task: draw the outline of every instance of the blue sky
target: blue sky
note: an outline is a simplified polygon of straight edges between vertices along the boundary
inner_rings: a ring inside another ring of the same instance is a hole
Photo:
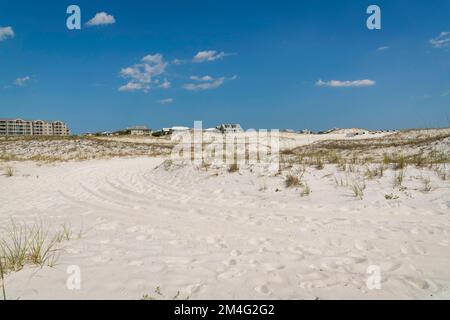
[[[65,120],[74,132],[113,130],[137,124],[146,124],[153,128],[181,125],[192,126],[194,120],[202,120],[207,128],[223,122],[239,122],[246,128],[285,128],[318,130],[334,127],[365,127],[371,129],[448,126],[450,112],[450,32],[450,0],[414,1],[399,0],[377,1],[252,1],[146,1],[136,0],[122,1],[76,0],[72,2],[44,0],[40,1],[0,0],[0,117],[15,117]],[[373,3],[379,5],[382,13],[382,30],[368,30],[366,26],[366,8]],[[82,30],[68,30],[66,26],[66,9],[71,3],[81,7]]]

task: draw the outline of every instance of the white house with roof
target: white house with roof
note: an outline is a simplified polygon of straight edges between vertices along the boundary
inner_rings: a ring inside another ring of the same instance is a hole
[[[146,126],[144,125],[138,125],[140,126],[135,126],[127,128],[127,132],[132,135],[141,136],[151,134],[152,130]]]
[[[217,128],[219,131],[225,134],[226,133],[238,133],[243,132],[243,130],[240,124],[222,124],[217,127]]]

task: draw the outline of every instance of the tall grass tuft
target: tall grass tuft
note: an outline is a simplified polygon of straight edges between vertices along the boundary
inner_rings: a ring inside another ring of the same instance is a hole
[[[321,157],[319,156],[317,156],[315,160],[315,164],[314,165],[317,170],[321,170],[324,169],[324,165]]]
[[[42,267],[47,266],[54,267],[58,258],[60,250],[58,243],[63,240],[70,240],[67,236],[73,234],[69,227],[66,227],[65,232],[60,232],[51,237],[48,230],[44,227],[43,223],[36,223],[30,227],[24,224],[20,225],[11,220],[10,226],[6,230],[4,239],[0,239],[0,258],[3,274],[19,271],[27,265],[32,265]]]
[[[51,267],[55,266],[58,255],[59,250],[56,246],[57,240],[57,236],[49,237],[48,232],[41,224],[33,226],[31,232],[31,236],[29,245],[28,254],[29,263],[42,267],[47,266]]]
[[[309,196],[311,194],[311,190],[309,186],[305,181],[302,186],[301,196],[304,197]]]
[[[299,177],[291,174],[289,174],[286,178],[286,187],[288,188],[292,188],[301,186],[301,181]]]
[[[394,187],[399,187],[399,188],[403,187],[403,182],[405,175],[405,169],[403,169],[401,170],[395,174],[394,179]]]
[[[432,189],[431,183],[431,179],[428,177],[422,179],[423,184],[423,188],[422,191],[425,192],[430,192]]]
[[[369,166],[366,167],[365,175],[367,179],[371,180],[376,178],[380,178],[383,177],[384,173],[384,166],[385,165],[381,164],[380,165],[373,168],[372,168]]]
[[[362,200],[364,195],[364,191],[366,187],[365,183],[362,183],[354,182],[351,187],[352,187],[353,195],[355,197],[361,200]]]
[[[14,176],[15,172],[14,168],[12,167],[6,167],[4,170],[4,174],[6,177],[10,177]]]
[[[6,232],[7,239],[0,239],[0,255],[4,262],[4,272],[13,271],[18,271],[23,268],[27,261],[28,251],[30,239],[29,238],[30,236],[26,228],[26,227],[17,225],[14,221],[11,221],[11,225]]]

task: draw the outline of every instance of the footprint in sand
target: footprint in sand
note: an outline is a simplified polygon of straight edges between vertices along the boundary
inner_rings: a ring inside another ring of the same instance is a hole
[[[230,254],[231,256],[236,257],[240,256],[242,253],[238,250],[232,250]]]
[[[151,240],[152,238],[152,236],[146,235],[140,235],[136,237],[136,240],[140,241]]]
[[[229,260],[222,261],[224,262],[222,263],[228,266],[233,266],[237,264],[237,261],[234,259],[231,259]]]
[[[427,281],[427,280],[411,277],[405,277],[403,280],[405,283],[417,289],[424,290],[429,289],[431,283],[431,286],[435,287],[437,286],[433,283]]]
[[[199,292],[203,286],[203,284],[191,284],[193,285],[189,285],[186,289],[186,292],[190,295],[192,295]]]
[[[242,276],[246,274],[246,272],[245,270],[241,270],[237,268],[230,268],[229,270],[222,272],[216,276],[220,279],[228,279],[237,278]]]
[[[382,263],[380,266],[382,268],[380,269],[390,272],[397,270],[401,267],[402,267],[402,263],[393,261],[389,262]]]
[[[270,245],[271,243],[270,239],[262,237],[257,239],[255,238],[251,238],[248,242],[252,245],[257,246],[266,245]]]
[[[140,230],[140,226],[132,226],[134,227],[130,227],[125,230],[128,233],[134,233],[139,231]]]
[[[411,254],[420,255],[426,255],[427,252],[426,249],[420,246],[416,245],[412,245],[406,244],[407,245],[403,245],[400,247],[400,251],[405,255]]]
[[[112,260],[113,259],[109,257],[105,257],[99,256],[98,257],[94,257],[92,260],[93,262],[98,263],[104,263],[108,262]]]
[[[361,251],[368,251],[373,249],[373,248],[372,244],[368,241],[364,240],[356,240],[354,244],[355,244],[355,248]]]
[[[270,272],[274,271],[286,269],[284,268],[287,266],[280,264],[264,263],[262,266],[266,272]]]
[[[112,222],[108,223],[104,223],[94,228],[97,230],[102,231],[115,230],[119,228],[120,224],[119,222]]]
[[[271,291],[270,288],[266,285],[260,285],[262,286],[257,286],[255,289],[255,291],[261,294],[268,295],[272,292]]]
[[[449,245],[449,241],[445,240],[438,242],[438,245],[446,247],[450,246]]]
[[[135,261],[130,261],[128,264],[128,266],[141,266],[145,263],[143,261],[139,260],[133,260]]]

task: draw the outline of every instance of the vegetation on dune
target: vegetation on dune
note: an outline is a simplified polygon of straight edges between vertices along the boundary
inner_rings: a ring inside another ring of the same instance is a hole
[[[3,227],[2,234],[0,241],[0,276],[3,299],[7,299],[5,280],[8,273],[21,271],[27,265],[41,268],[46,266],[53,267],[56,265],[61,249],[61,242],[71,240],[73,233],[71,227],[65,224],[61,226],[61,230],[55,231],[52,235],[47,227],[41,222],[30,225],[16,223],[13,219],[8,226]]]

